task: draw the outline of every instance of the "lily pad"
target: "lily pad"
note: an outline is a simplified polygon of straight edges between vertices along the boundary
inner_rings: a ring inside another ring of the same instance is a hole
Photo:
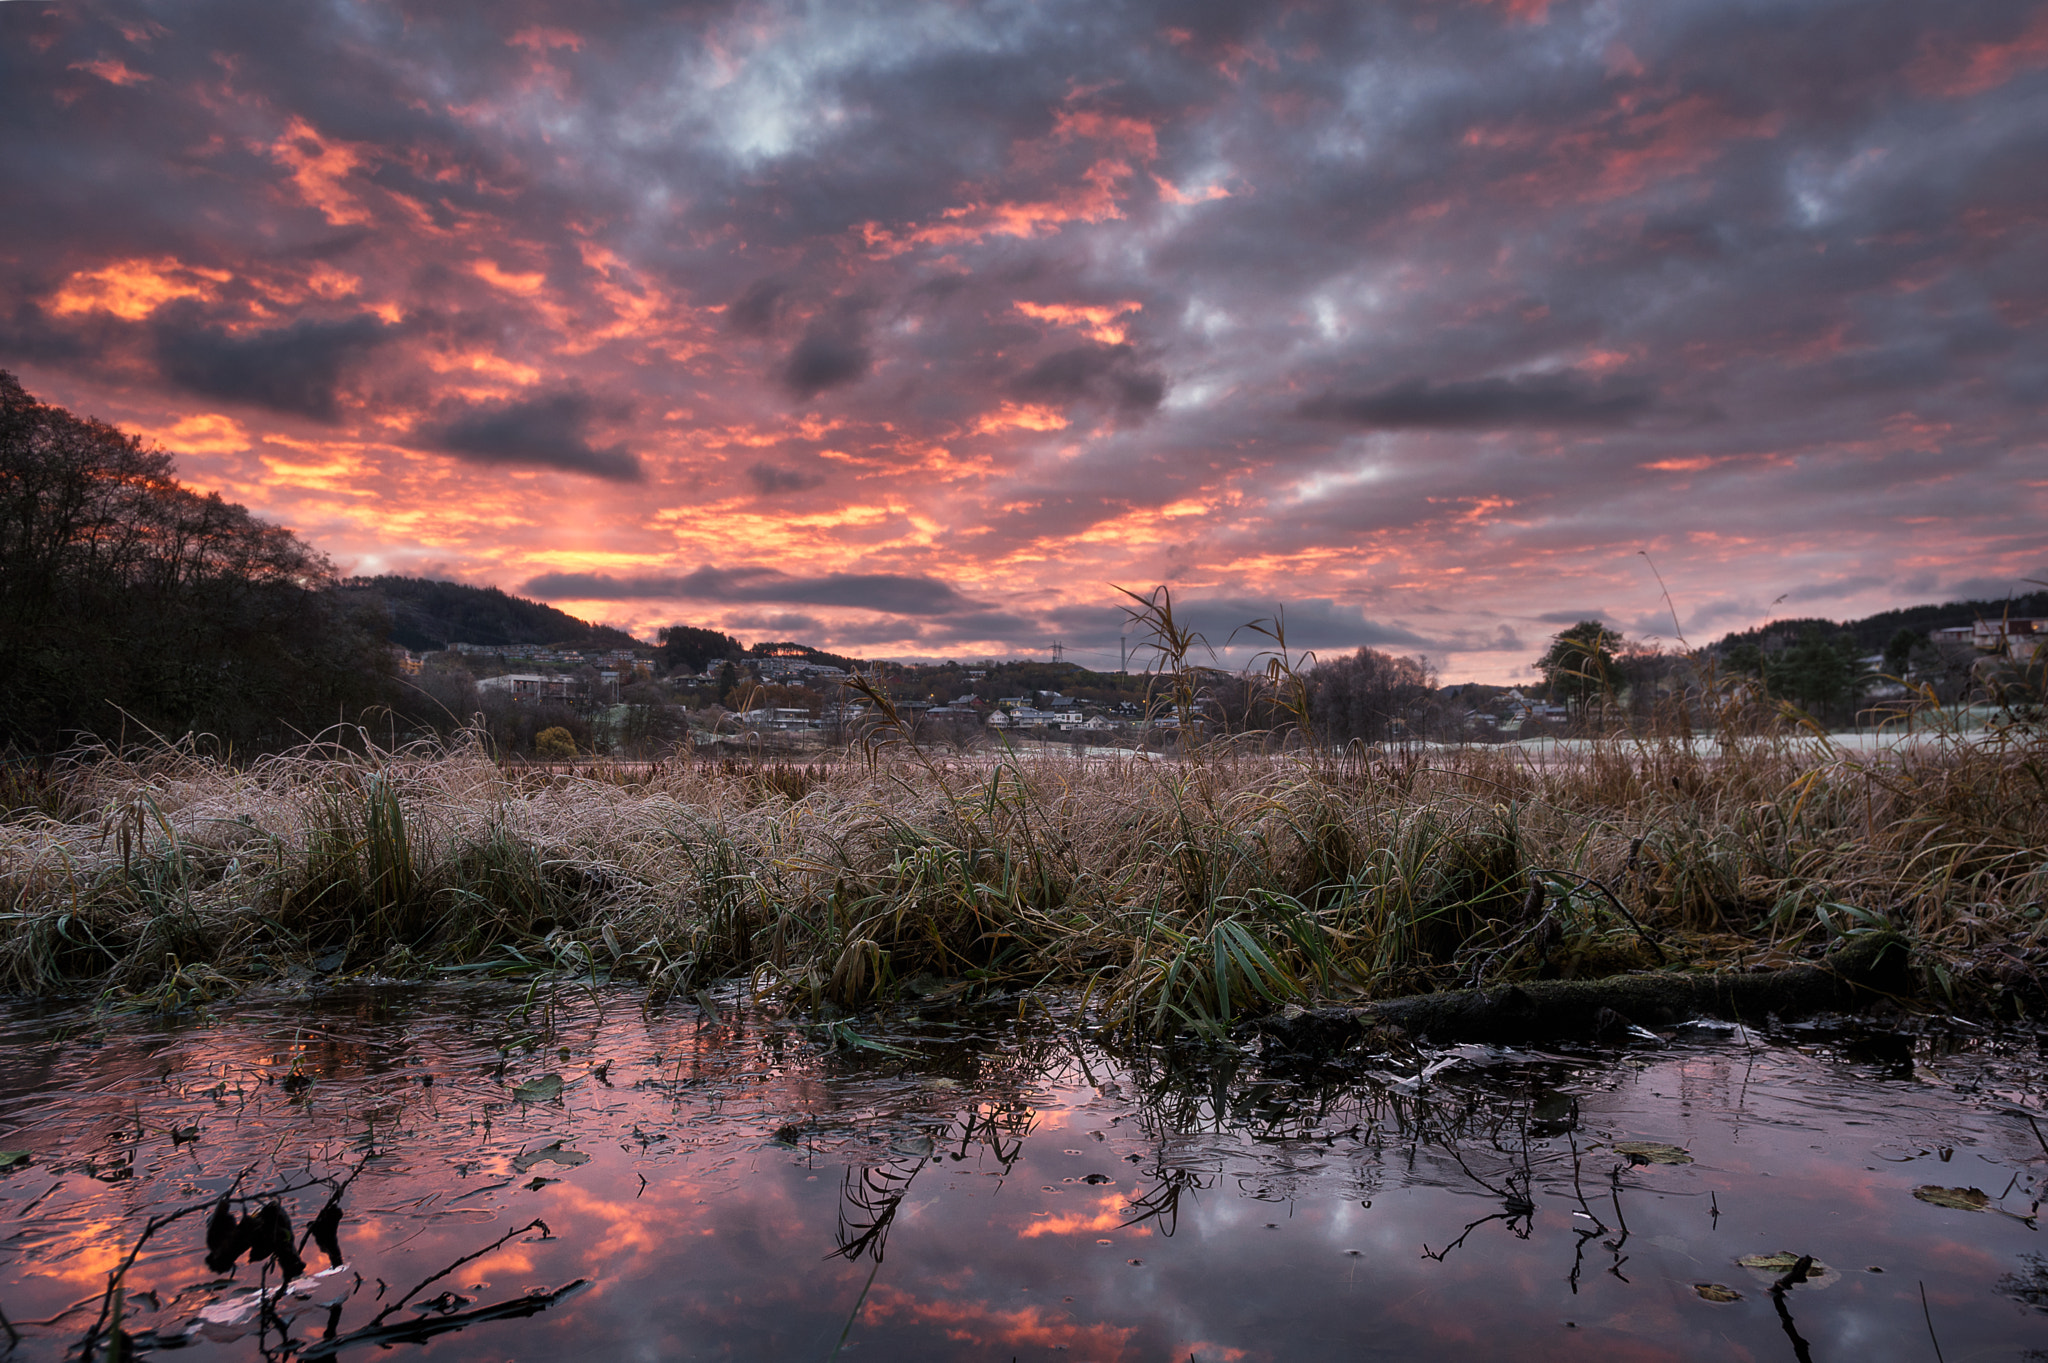
[[[1701,1299],[1717,1303],[1728,1303],[1742,1300],[1742,1294],[1727,1286],[1716,1283],[1695,1283],[1692,1288]]]
[[[1773,1285],[1795,1267],[1803,1256],[1792,1251],[1780,1251],[1772,1254],[1755,1254],[1743,1256],[1736,1260],[1738,1265],[1755,1273],[1764,1285]],[[1807,1267],[1805,1276],[1797,1286],[1803,1292],[1824,1289],[1841,1280],[1840,1272],[1814,1259]]]
[[[1679,1165],[1693,1163],[1692,1156],[1682,1148],[1663,1143],[1642,1141],[1624,1141],[1614,1143],[1613,1149],[1637,1164],[1660,1164]]]
[[[525,1152],[514,1158],[512,1162],[514,1170],[522,1174],[544,1162],[570,1167],[579,1166],[588,1162],[591,1157],[586,1153],[565,1148],[558,1139],[546,1146]]]
[[[1736,1261],[1740,1266],[1762,1272],[1781,1274],[1794,1268],[1803,1256],[1789,1251],[1781,1251],[1771,1254],[1755,1254],[1742,1256]],[[1809,1273],[1824,1271],[1827,1267],[1816,1260],[1809,1265]]]
[[[560,1074],[550,1073],[514,1086],[511,1092],[515,1099],[522,1102],[546,1101],[559,1097],[566,1087]]]
[[[1976,1188],[1952,1188],[1933,1185],[1923,1185],[1913,1189],[1913,1196],[1917,1199],[1937,1206],[1959,1210],[1980,1212],[1988,1209],[1992,1201],[1987,1194]]]
[[[7,1172],[30,1163],[32,1152],[24,1150],[0,1150],[0,1172]]]

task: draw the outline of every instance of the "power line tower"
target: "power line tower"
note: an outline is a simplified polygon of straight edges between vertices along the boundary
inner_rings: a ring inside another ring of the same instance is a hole
[[[1051,650],[1053,657],[1053,661],[1056,663],[1063,661],[1063,657],[1064,647],[1062,642],[1055,640],[1051,646]]]

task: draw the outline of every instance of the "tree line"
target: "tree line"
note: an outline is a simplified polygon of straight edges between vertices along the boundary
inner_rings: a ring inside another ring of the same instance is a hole
[[[0,749],[47,753],[89,737],[136,740],[203,732],[241,750],[282,747],[391,697],[393,672],[383,615],[334,593],[332,565],[295,535],[214,494],[200,494],[177,481],[171,455],[96,419],[80,417],[28,395],[14,375],[0,369]]]

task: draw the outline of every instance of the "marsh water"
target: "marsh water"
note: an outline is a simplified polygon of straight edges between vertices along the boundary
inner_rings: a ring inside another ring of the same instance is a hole
[[[1702,1026],[1605,1050],[1403,1049],[1313,1063],[1239,1046],[1117,1046],[1034,997],[902,1009],[828,1025],[710,997],[652,1009],[632,990],[366,986],[243,1001],[170,1019],[45,1009],[7,1016],[0,1071],[0,1295],[20,1359],[77,1357],[87,1336],[196,1359],[418,1356],[451,1359],[1309,1360],[1370,1358],[1959,1360],[2048,1358],[2048,1263],[2034,1217],[2048,1163],[2048,1085],[2039,1035],[1947,1024],[1752,1030]],[[275,1258],[217,1273],[206,1264],[212,1204],[231,1192],[230,1223],[277,1203],[306,1266],[282,1293]]]

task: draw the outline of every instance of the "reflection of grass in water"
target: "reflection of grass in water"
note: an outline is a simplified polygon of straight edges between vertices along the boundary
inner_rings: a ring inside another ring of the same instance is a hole
[[[2002,1277],[1997,1284],[1996,1291],[2039,1311],[2048,1312],[2048,1260],[2037,1254],[2021,1254],[2020,1259],[2022,1267],[2019,1271]]]
[[[1184,763],[1138,764],[937,760],[904,744],[791,781],[773,768],[680,765],[629,776],[537,774],[499,769],[477,749],[350,752],[327,746],[237,767],[174,750],[137,757],[94,754],[12,783],[35,796],[0,825],[0,980],[20,991],[53,991],[89,981],[154,1007],[200,1004],[256,977],[364,970],[416,976],[447,968],[642,980],[667,993],[738,975],[803,1005],[865,1006],[922,978],[1089,983],[1111,1015],[1152,1030],[1209,1029],[1295,1001],[1651,965],[1646,936],[1689,964],[1777,959],[1798,948],[1888,922],[1915,935],[1932,984],[1964,997],[2032,985],[2048,879],[2048,737],[2018,728],[1986,743],[1949,742],[1869,762],[1763,735],[1705,759],[1684,742],[1613,742],[1533,768],[1495,750],[1276,757],[1215,742]]]

